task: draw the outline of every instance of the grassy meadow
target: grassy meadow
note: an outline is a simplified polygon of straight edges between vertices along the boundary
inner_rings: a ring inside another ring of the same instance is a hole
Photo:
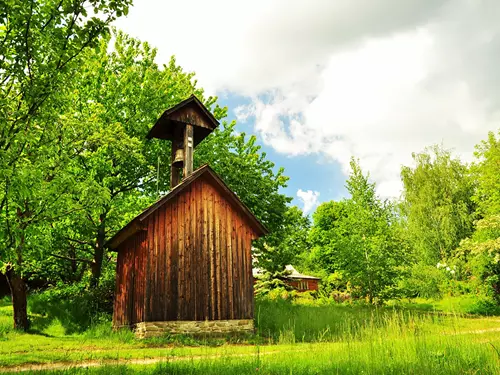
[[[54,373],[61,371],[72,373],[120,374],[124,373],[171,374],[335,374],[500,374],[500,316],[479,317],[467,315],[459,310],[438,311],[438,301],[423,301],[411,304],[411,309],[402,305],[375,308],[361,305],[316,305],[267,300],[256,303],[256,316],[257,334],[251,337],[203,340],[180,336],[138,340],[128,330],[113,332],[109,321],[102,320],[83,333],[66,335],[60,322],[32,314],[32,331],[28,333],[11,331],[11,305],[3,300],[0,310],[0,371],[39,370],[43,373]],[[439,303],[443,306],[464,308],[463,298]]]

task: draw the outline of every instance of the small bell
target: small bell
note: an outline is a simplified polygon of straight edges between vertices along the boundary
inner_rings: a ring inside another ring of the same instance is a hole
[[[177,149],[175,153],[175,157],[173,162],[172,165],[177,168],[183,168],[184,164],[184,154],[183,149],[179,148],[180,149]]]

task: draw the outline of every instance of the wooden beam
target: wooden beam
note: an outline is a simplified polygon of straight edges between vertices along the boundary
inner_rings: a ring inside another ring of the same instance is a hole
[[[183,179],[191,175],[193,171],[193,148],[194,143],[193,134],[193,126],[188,124],[185,128],[184,139],[184,162]]]

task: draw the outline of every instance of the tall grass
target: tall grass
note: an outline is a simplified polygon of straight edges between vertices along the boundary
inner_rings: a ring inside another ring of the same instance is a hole
[[[15,333],[6,333],[7,341],[0,342],[0,364],[11,366],[27,363],[51,363],[59,361],[107,361],[116,365],[98,368],[63,370],[70,373],[120,374],[126,373],[161,374],[333,374],[488,374],[500,374],[500,318],[474,318],[457,313],[442,314],[431,311],[415,311],[398,308],[359,306],[346,306],[335,304],[321,306],[300,304],[281,300],[259,300],[256,305],[256,339],[246,339],[245,344],[260,343],[256,345],[230,345],[230,341],[198,341],[190,337],[166,337],[148,340],[136,340],[129,330],[113,332],[109,321],[106,317],[83,333],[66,336],[61,326],[58,337],[49,337],[48,331],[56,332],[57,326],[45,327],[44,336]],[[157,365],[141,366],[121,366],[118,360],[125,358],[157,358],[165,361]]]
[[[370,338],[384,332],[384,335],[399,337],[404,334],[416,335],[429,331],[435,331],[439,327],[453,329],[460,324],[461,315],[415,311],[381,307],[332,305],[320,306],[298,305],[282,300],[261,300],[256,305],[256,323],[258,336],[275,343],[314,342],[330,342],[350,340],[361,340]]]
[[[430,374],[434,375],[461,374],[500,374],[500,362],[497,355],[491,347],[475,343],[464,337],[423,338],[419,337],[402,339],[395,341],[388,341],[380,336],[378,340],[329,344],[313,344],[289,346],[281,352],[270,355],[261,355],[256,352],[244,356],[194,357],[181,360],[171,359],[154,366],[117,366],[89,369],[77,369],[65,370],[64,373],[75,374],[87,373],[94,374],[122,374],[126,373],[147,374],[215,374],[219,375],[232,374],[398,374]]]

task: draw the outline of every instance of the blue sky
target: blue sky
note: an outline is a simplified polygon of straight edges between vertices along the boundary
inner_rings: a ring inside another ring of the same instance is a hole
[[[255,124],[253,118],[246,121],[238,121],[233,109],[240,106],[250,104],[250,99],[238,95],[225,92],[219,98],[219,105],[228,107],[228,121],[237,120],[236,130],[243,133],[257,135],[258,144],[262,147],[262,151],[266,152],[268,159],[275,163],[276,168],[285,167],[285,174],[290,178],[287,188],[283,189],[284,193],[293,198],[292,204],[299,206],[301,209],[305,203],[299,199],[297,195],[298,190],[308,191],[309,190],[319,192],[318,203],[331,200],[337,200],[348,195],[345,186],[345,178],[338,163],[321,160],[321,156],[317,154],[292,156],[276,152],[273,148],[265,144],[259,135],[255,133],[254,128]]]
[[[115,24],[118,28],[158,49],[157,62],[167,63],[172,55],[185,70],[195,72],[198,83],[210,95],[219,95],[220,103],[229,107],[229,116],[238,119],[238,130],[256,135],[262,148],[277,166],[283,166],[290,180],[286,193],[309,214],[318,203],[347,196],[344,186],[351,157],[357,158],[362,168],[376,184],[378,194],[385,198],[398,198],[401,193],[400,169],[402,165],[413,165],[412,154],[434,144],[441,144],[463,160],[472,162],[474,146],[487,136],[488,131],[497,131],[500,123],[500,71],[497,66],[500,59],[500,2],[496,0],[473,1],[467,0],[270,0],[237,1],[231,0],[186,0],[181,1],[143,0],[136,2],[127,17],[119,19]]]

